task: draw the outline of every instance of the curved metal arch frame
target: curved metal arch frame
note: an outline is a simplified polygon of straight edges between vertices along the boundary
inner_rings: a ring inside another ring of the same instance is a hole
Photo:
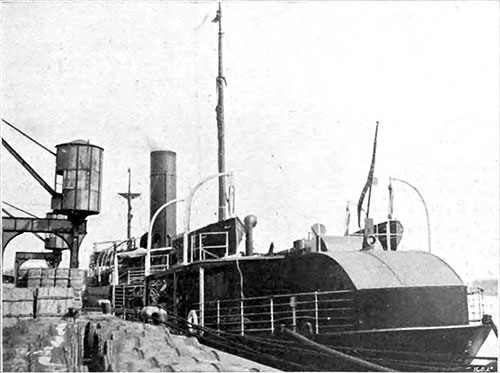
[[[20,218],[2,217],[2,259],[7,245],[16,237],[24,233],[51,233],[63,239],[70,251],[70,267],[74,268],[78,268],[78,256],[79,248],[86,234],[86,220],[78,224],[67,219],[37,218]]]

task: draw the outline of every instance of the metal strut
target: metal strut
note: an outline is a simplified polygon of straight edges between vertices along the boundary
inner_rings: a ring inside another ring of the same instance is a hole
[[[7,216],[11,218],[15,218],[15,216],[10,213],[4,208],[2,208],[2,210]],[[43,242],[45,243],[45,239],[37,233],[35,232],[32,233]]]
[[[48,191],[51,196],[55,198],[61,195],[50,187],[45,181],[15,150],[2,138],[2,144],[14,157],[43,187]]]

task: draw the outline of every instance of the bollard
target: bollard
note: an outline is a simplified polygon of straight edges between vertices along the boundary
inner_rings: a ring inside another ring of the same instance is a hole
[[[109,300],[101,300],[100,303],[102,309],[102,313],[105,314],[110,314],[111,312],[111,304]]]

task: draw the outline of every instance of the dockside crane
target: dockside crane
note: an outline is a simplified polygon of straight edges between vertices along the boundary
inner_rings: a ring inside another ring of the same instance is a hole
[[[99,214],[101,206],[102,167],[103,155],[103,149],[86,141],[79,140],[57,145],[55,153],[44,146],[3,118],[3,122],[52,154],[56,156],[55,183],[55,188],[51,187],[17,151],[2,137],[2,145],[51,196],[51,211],[47,213],[45,219],[33,216],[27,217],[15,217],[8,213],[2,219],[2,257],[6,247],[13,238],[25,232],[49,234],[45,239],[45,247],[53,253],[16,253],[15,271],[25,260],[36,259],[45,259],[51,267],[57,267],[61,260],[63,249],[70,249],[70,268],[79,268],[79,248],[87,232],[86,227],[87,216]]]

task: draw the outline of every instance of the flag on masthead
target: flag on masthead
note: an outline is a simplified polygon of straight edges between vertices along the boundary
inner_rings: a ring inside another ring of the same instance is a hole
[[[375,165],[376,150],[377,142],[377,138],[378,128],[379,122],[377,122],[374,141],[373,150],[372,160],[368,176],[366,183],[363,189],[359,200],[357,209],[358,217],[358,225],[361,229],[360,220],[362,207],[366,193],[369,190],[368,204],[366,212],[366,216],[369,217],[369,210],[370,204],[371,192],[373,181],[373,177]]]
[[[389,193],[389,202],[388,215],[388,219],[393,219],[394,200],[394,196],[392,184],[392,179],[390,179],[389,186],[388,185]]]
[[[220,21],[221,17],[221,13],[220,4],[219,2],[219,9],[217,10],[216,17],[211,21],[215,23],[216,23]]]
[[[345,226],[345,230],[344,234],[346,237],[349,233],[350,217],[351,215],[349,207],[349,202],[347,202],[346,209],[346,215]]]

